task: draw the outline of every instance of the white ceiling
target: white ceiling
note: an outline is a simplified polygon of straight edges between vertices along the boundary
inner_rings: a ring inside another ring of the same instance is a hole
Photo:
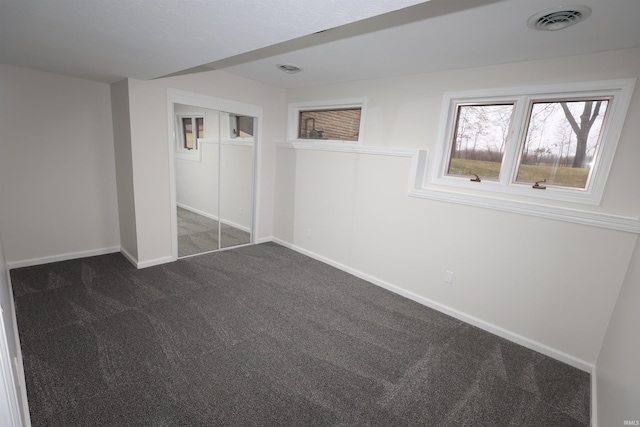
[[[192,0],[186,1],[164,0],[0,0],[0,63],[32,68],[110,83],[126,76],[145,80],[172,74],[218,69],[280,87],[292,87],[487,65],[572,55],[640,46],[640,0],[574,0],[593,9],[592,15],[582,23],[559,31],[545,32],[530,30],[525,23],[531,15],[544,9],[565,5],[564,0],[368,0]],[[303,72],[291,75],[276,69],[278,63],[293,63],[303,68]]]
[[[100,81],[111,82],[127,77],[142,79],[151,79],[274,44],[419,3],[425,0],[148,0],[0,0],[0,63],[48,71]]]

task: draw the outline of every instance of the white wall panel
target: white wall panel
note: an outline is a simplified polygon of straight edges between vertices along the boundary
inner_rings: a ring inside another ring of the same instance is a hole
[[[349,153],[338,154],[329,152],[306,151],[298,153],[296,168],[294,243],[311,251],[338,262],[348,264],[350,259],[353,221],[353,207],[355,191],[358,155]]]

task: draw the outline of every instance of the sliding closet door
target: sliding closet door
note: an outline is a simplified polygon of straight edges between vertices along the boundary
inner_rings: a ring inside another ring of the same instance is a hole
[[[218,250],[220,246],[219,210],[219,155],[220,111],[180,104],[174,104],[176,136],[175,168],[178,247],[178,258]]]
[[[190,105],[174,103],[175,127],[175,177],[178,257],[185,257],[250,243],[252,239],[254,188],[255,147],[254,130],[257,121],[254,117]]]
[[[253,192],[254,151],[254,118],[226,112],[222,112],[220,116],[223,126],[228,123],[229,137],[220,139],[220,168],[219,183],[220,207],[220,247],[222,248],[251,243],[251,235]]]

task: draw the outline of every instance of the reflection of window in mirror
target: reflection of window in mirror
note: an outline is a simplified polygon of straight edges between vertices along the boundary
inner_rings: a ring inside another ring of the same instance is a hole
[[[183,117],[182,120],[183,146],[184,149],[191,150],[195,148],[197,149],[197,138],[204,138],[204,117]],[[196,125],[197,133],[196,140],[194,141],[193,133],[194,124],[194,120]]]
[[[183,148],[190,150],[194,148],[193,143],[192,121],[191,118],[186,118],[182,118],[183,142]]]
[[[254,118],[249,116],[231,115],[230,118],[231,119],[232,135],[233,138],[253,138],[253,130],[254,124],[253,122]]]
[[[177,158],[188,160],[201,161],[200,145],[198,139],[205,138],[205,122],[204,113],[189,113],[185,114],[176,114],[175,151]]]

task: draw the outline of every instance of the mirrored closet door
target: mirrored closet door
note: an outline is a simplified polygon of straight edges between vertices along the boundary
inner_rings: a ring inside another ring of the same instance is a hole
[[[183,104],[174,103],[175,149],[174,154],[178,257],[184,257],[250,243],[252,238],[255,142],[254,135],[255,117]]]

